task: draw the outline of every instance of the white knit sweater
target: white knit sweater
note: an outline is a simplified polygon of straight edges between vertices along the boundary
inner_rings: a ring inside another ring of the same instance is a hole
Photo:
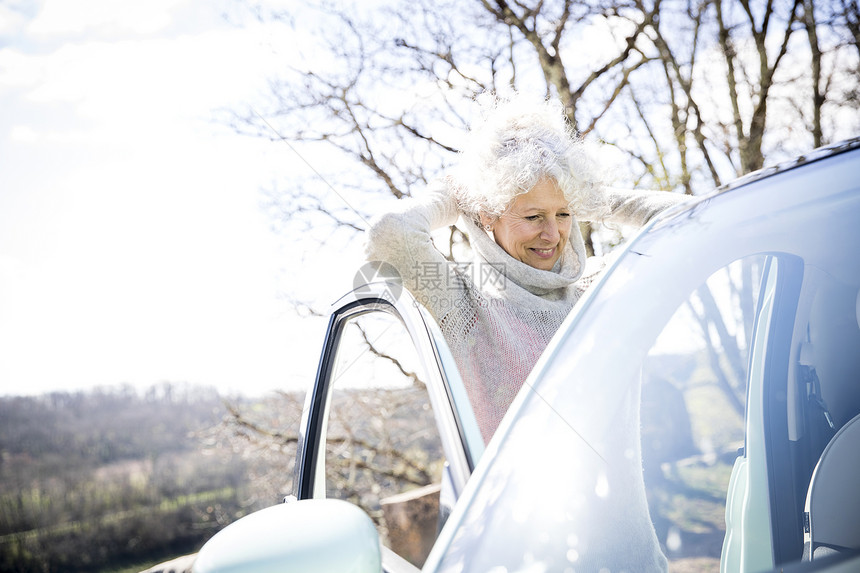
[[[535,269],[511,257],[469,218],[460,215],[443,179],[429,187],[424,198],[403,200],[396,210],[382,215],[373,222],[367,237],[366,255],[369,261],[384,261],[394,266],[401,275],[404,285],[429,311],[437,321],[457,363],[485,441],[489,440],[530,371],[564,319],[603,265],[599,258],[586,259],[583,240],[574,219],[570,238],[561,258],[551,271]],[[604,220],[620,224],[642,225],[658,212],[683,200],[685,196],[661,192],[637,192],[609,190],[608,201],[609,213]],[[454,224],[468,236],[475,258],[468,264],[451,263],[433,245],[430,231]],[[595,220],[594,213],[573,213],[582,220]]]

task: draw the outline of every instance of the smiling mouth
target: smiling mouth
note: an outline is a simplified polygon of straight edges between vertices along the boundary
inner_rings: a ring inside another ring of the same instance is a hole
[[[531,250],[540,258],[551,258],[555,252],[555,247],[547,249],[531,248]]]

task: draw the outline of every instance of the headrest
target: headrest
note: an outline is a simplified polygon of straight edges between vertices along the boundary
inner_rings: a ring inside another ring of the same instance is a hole
[[[858,325],[858,328],[860,328],[860,291],[858,291],[855,307],[856,317]]]

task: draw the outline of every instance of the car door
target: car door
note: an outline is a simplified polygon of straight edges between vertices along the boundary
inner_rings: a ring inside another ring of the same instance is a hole
[[[376,283],[361,286],[333,306],[315,382],[307,396],[300,432],[294,494],[297,499],[341,498],[356,504],[370,514],[380,535],[386,570],[409,570],[422,565],[439,531],[484,449],[476,422],[452,358],[432,318],[397,284]]]

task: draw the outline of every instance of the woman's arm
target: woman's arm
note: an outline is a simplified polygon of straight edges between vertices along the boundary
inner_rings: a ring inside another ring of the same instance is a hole
[[[436,315],[437,320],[442,319],[438,314],[443,308],[450,309],[450,305],[443,304],[442,300],[452,297],[457,291],[452,283],[457,279],[448,260],[432,243],[431,231],[455,224],[459,213],[456,201],[453,197],[445,180],[440,180],[431,184],[419,198],[401,200],[396,208],[375,218],[368,231],[365,252],[368,261],[382,261],[390,264],[400,273],[404,285],[414,297]]]
[[[578,218],[587,221],[595,221],[613,224],[628,225],[640,227],[645,225],[648,221],[659,213],[669,208],[690,200],[691,196],[662,191],[649,191],[608,188],[605,191],[604,209],[600,213],[594,212],[577,213]]]

